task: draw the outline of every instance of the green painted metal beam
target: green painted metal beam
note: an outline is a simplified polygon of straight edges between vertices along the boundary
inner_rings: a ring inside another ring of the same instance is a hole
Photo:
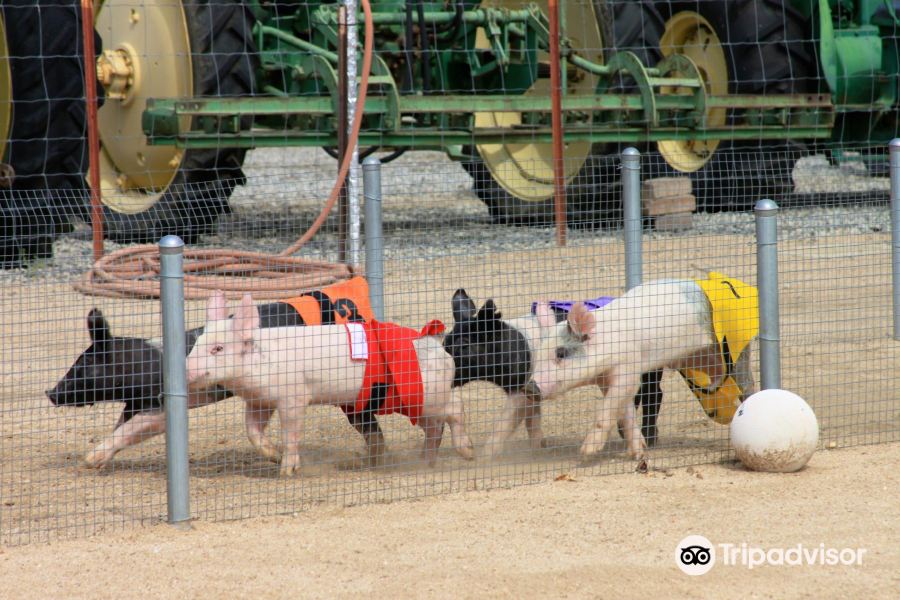
[[[294,96],[282,97],[184,99],[149,99],[146,110],[153,115],[165,116],[304,115],[333,115],[333,100],[327,96]],[[550,97],[527,95],[461,95],[417,96],[400,96],[400,111],[404,114],[498,112],[550,112]],[[743,95],[706,96],[706,107],[736,109],[792,109],[830,113],[835,110],[826,95],[787,94],[763,96]],[[634,94],[567,96],[562,99],[563,112],[620,111],[640,111],[643,107],[641,96]],[[657,107],[662,110],[692,110],[694,106],[690,95],[661,95],[656,98]],[[386,110],[386,97],[369,95],[365,106],[366,114],[383,114]]]
[[[806,139],[831,137],[830,127],[773,126],[749,126],[745,128],[727,127],[698,130],[660,126],[651,130],[635,127],[624,127],[608,130],[585,127],[567,127],[564,137],[566,142],[588,141],[593,142],[648,142],[666,140],[688,140],[723,139],[742,140],[795,138]],[[546,127],[528,129],[477,129],[471,130],[421,129],[386,133],[374,132],[362,132],[359,139],[359,146],[406,147],[440,150],[453,145],[529,143],[549,144],[552,140],[552,132]],[[306,146],[319,147],[337,146],[337,136],[330,133],[290,131],[279,132],[261,131],[236,135],[219,135],[192,132],[172,137],[155,137],[150,140],[151,145],[173,145],[184,148],[206,148],[237,147],[241,148]]]

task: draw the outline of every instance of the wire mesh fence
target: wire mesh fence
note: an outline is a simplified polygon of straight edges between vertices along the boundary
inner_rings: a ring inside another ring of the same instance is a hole
[[[511,122],[506,111],[478,113],[482,129],[503,126],[510,142],[459,145],[453,104],[444,112],[422,112],[404,122],[433,126],[434,146],[400,151],[396,140],[370,122],[363,154],[378,134],[391,140],[380,153],[384,259],[384,320],[418,331],[437,318],[451,335],[428,336],[434,355],[421,366],[451,388],[474,448],[474,461],[455,451],[451,431],[440,431],[444,440],[433,466],[421,455],[429,434],[402,413],[360,417],[354,400],[311,405],[302,420],[299,472],[288,477],[249,441],[246,426],[267,413],[257,397],[209,387],[189,414],[190,506],[194,518],[220,520],[298,511],[317,503],[358,504],[537,482],[565,475],[633,472],[637,464],[614,425],[605,448],[585,459],[579,449],[597,420],[601,391],[590,385],[538,403],[522,391],[534,370],[547,365],[549,332],[532,316],[537,300],[578,301],[626,293],[620,155],[626,141],[573,142],[566,148],[566,245],[559,246],[554,221],[553,160],[540,123]],[[28,134],[16,116],[5,160],[18,176],[0,199],[4,261],[0,291],[4,315],[0,431],[0,542],[14,544],[85,535],[166,518],[166,476],[158,300],[107,295],[93,257],[85,158],[64,169],[62,140],[84,147],[83,116],[60,134],[56,116],[84,110],[83,89],[58,93],[53,85],[82,77],[77,3],[52,4],[3,7],[11,65],[13,114],[44,111]],[[723,141],[718,146],[689,140],[668,147],[641,138],[643,280],[704,280],[713,272],[757,286],[753,204],[763,196],[777,200],[782,385],[808,399],[820,422],[820,446],[842,446],[896,441],[900,435],[891,332],[891,231],[885,143],[865,143],[853,135],[862,128],[876,138],[893,129],[862,109],[834,126],[852,134],[831,140],[786,136],[792,139]],[[148,45],[106,58],[100,123],[105,165],[103,191],[107,255],[174,232],[186,239],[188,251],[223,249],[260,255],[264,276],[275,280],[287,269],[274,259],[310,228],[334,185],[338,163],[320,148],[264,148],[278,134],[289,147],[297,131],[333,130],[330,114],[262,114],[235,120],[250,150],[244,153],[219,140],[206,149],[175,150],[165,144],[148,146],[140,122],[146,98],[189,96],[274,97],[278,91],[313,97],[325,91],[322,78],[306,80],[296,46],[267,46],[282,23],[302,15],[310,23],[331,5],[282,3],[251,13],[240,3],[109,3],[98,12],[95,29],[108,52],[157,37],[171,10],[183,9],[189,28],[179,34],[195,61],[185,72],[172,48]],[[815,58],[816,41],[782,2],[566,2],[564,20],[574,47],[585,58],[631,49],[649,67],[666,57],[670,32],[689,56],[713,30],[724,53],[726,88],[711,94],[769,94],[826,91]],[[461,26],[464,4],[445,7],[405,5],[391,38],[375,51],[395,76],[399,97],[464,95],[521,91],[521,80],[458,70],[460,57],[484,67],[499,51],[483,28]],[[651,470],[732,460],[726,417],[712,418],[679,370],[665,370],[658,387],[645,378],[637,414],[644,436],[655,442],[647,456]],[[350,279],[351,271],[314,271],[315,261],[336,263],[345,236],[337,208],[298,253],[313,284],[250,288],[262,322],[257,343],[284,344],[308,334],[281,328],[275,341],[262,330],[307,314],[337,320],[364,310],[369,297],[358,289],[347,296],[306,295]],[[312,342],[315,363],[301,361],[310,380],[344,383],[358,376],[365,361],[345,361],[334,353],[351,351],[347,343]],[[297,400],[297,365],[271,359],[253,368],[271,375],[268,394]],[[46,143],[34,176],[61,173],[72,186],[48,177],[33,186],[15,145],[25,139]],[[205,324],[212,285],[185,301],[189,349]],[[238,311],[246,265],[213,280],[230,289],[226,311]],[[147,257],[125,261],[129,290],[155,279]],[[277,409],[260,445],[284,450],[282,415]],[[138,58],[146,89],[128,105],[129,67]],[[41,99],[21,97],[23,70],[33,74],[41,67]],[[510,422],[509,403],[524,399],[514,432],[501,448],[495,436]],[[594,93],[597,77],[571,72],[572,96]],[[744,35],[776,20],[783,35],[769,40]],[[47,45],[63,22],[75,42],[54,50]],[[623,74],[610,89],[635,98],[635,79]],[[546,61],[536,54],[537,96],[545,95]],[[14,26],[40,33],[40,48],[17,39]],[[714,151],[703,167],[686,176],[669,164],[701,161]],[[475,51],[438,41],[476,35]],[[751,370],[759,383],[757,342],[750,342]],[[458,349],[473,348],[475,367],[462,365]],[[187,89],[153,87],[166,79],[187,81]],[[626,330],[657,326],[621,318]],[[687,9],[705,20],[670,20]],[[724,126],[742,127],[731,112],[722,112]],[[658,411],[657,431],[651,436],[645,419]],[[194,117],[200,131],[225,126]],[[121,22],[144,34],[127,40]],[[333,47],[312,33],[301,41]],[[306,296],[289,310],[277,301]],[[622,370],[633,377],[640,365],[627,363]],[[638,108],[624,117],[641,122]]]

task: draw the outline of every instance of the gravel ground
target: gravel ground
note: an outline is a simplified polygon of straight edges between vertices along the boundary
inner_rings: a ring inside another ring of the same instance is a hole
[[[513,227],[492,225],[485,205],[474,195],[470,178],[461,167],[439,152],[409,153],[383,167],[385,258],[427,259],[455,253],[486,255],[497,252],[556,247],[555,230],[551,227]],[[249,153],[245,167],[249,182],[237,188],[231,202],[233,213],[220,219],[219,235],[205,237],[198,247],[221,247],[278,254],[307,230],[330,192],[335,161],[319,149],[272,150],[262,148]],[[888,178],[869,177],[860,163],[831,167],[821,155],[800,159],[794,173],[799,208],[782,209],[778,222],[781,238],[800,238],[834,234],[870,233],[889,230],[890,216],[887,201]],[[70,281],[88,270],[93,262],[89,227],[81,223],[75,232],[59,239],[54,245],[54,257],[23,269],[0,271],[0,283],[24,283],[35,280]],[[692,229],[679,233],[645,232],[650,240],[689,235],[754,234],[755,224],[752,212],[695,213]],[[331,217],[318,235],[301,251],[299,256],[335,260],[335,218]],[[566,237],[572,246],[621,235],[615,226],[588,230],[570,229]],[[107,253],[123,246],[106,241]],[[813,201],[821,202],[825,206],[801,207]]]

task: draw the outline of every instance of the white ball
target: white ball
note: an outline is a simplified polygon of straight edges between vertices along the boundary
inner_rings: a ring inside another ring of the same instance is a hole
[[[782,389],[766,389],[753,394],[741,404],[730,425],[731,443],[739,459],[748,469],[771,472],[794,472],[805,466],[817,448],[819,430],[816,417],[810,406],[797,394]]]

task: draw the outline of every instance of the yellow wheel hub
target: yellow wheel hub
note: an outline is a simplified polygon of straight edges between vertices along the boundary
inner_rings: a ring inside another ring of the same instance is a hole
[[[11,79],[11,73],[9,63],[9,52],[6,40],[5,20],[0,13],[0,103],[3,103],[0,107],[0,162],[5,156],[6,145],[10,135],[13,101],[13,93]]]
[[[483,144],[475,146],[497,183],[513,196],[526,201],[539,202],[551,197],[554,192],[554,181],[552,145],[548,143]],[[602,62],[602,42],[592,4],[570,3],[566,6],[561,34],[571,39],[573,48],[586,49],[581,52],[584,57],[595,62]],[[475,114],[475,127],[480,128],[512,128],[522,124],[522,114],[513,112],[480,112]],[[591,147],[589,141],[564,144],[565,175],[568,181],[576,175],[589,155]],[[577,77],[568,77],[566,94],[593,94],[597,83],[595,77],[579,71]],[[550,80],[541,78],[524,94],[550,96]],[[488,7],[522,8],[519,0],[484,0],[480,5]],[[483,30],[479,29],[475,47],[486,49],[490,48],[490,43]],[[540,62],[549,64],[549,53],[540,52],[538,56]],[[538,0],[537,5],[548,15],[547,0]]]
[[[172,182],[182,161],[183,150],[171,147],[149,146],[142,130],[141,116],[149,97],[190,97],[194,92],[188,28],[181,2],[170,0],[148,3],[136,3],[131,0],[105,0],[95,18],[95,26],[102,40],[104,51],[97,61],[98,79],[106,91],[106,99],[98,114],[101,149],[100,164],[102,197],[104,204],[119,212],[131,214],[145,211],[159,200],[161,194]]]
[[[698,68],[705,85],[707,94],[714,95],[724,95],[728,93],[729,74],[725,55],[718,37],[715,31],[708,21],[697,13],[686,11],[674,15],[666,24],[664,33],[660,41],[661,54],[666,57],[676,54],[682,54],[690,58]],[[692,172],[701,168],[712,156],[719,144],[719,140],[675,140],[658,142],[658,149],[667,162],[674,168],[683,172]],[[707,126],[720,126],[726,123],[726,110],[720,109],[707,109],[706,118]]]

